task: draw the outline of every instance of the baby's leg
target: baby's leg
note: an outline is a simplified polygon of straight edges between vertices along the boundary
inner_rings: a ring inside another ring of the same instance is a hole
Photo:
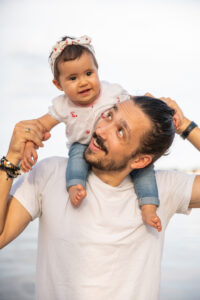
[[[159,217],[157,216],[156,211],[157,207],[159,206],[159,202],[157,186],[154,169],[154,167],[152,166],[141,169],[135,170],[131,173],[132,179],[133,177],[135,191],[139,200],[139,203],[141,207],[143,221],[147,224],[155,228],[160,232],[162,230],[161,221]]]
[[[75,143],[70,147],[68,163],[66,173],[66,178],[67,188],[69,195],[71,203],[75,206],[79,206],[86,195],[86,188],[85,190],[87,177],[88,176],[89,166],[86,162],[83,155],[85,150],[87,146],[79,143]]]

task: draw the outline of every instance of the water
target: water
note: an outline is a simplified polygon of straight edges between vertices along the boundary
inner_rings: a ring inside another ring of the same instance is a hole
[[[178,215],[174,216],[166,232],[166,237],[163,258],[161,288],[161,296],[160,300],[200,300],[200,260],[199,256],[200,248],[200,209],[194,209],[189,217]],[[28,227],[17,239],[0,251],[0,300],[34,300],[35,290],[35,272],[37,245],[37,238],[38,222],[34,220]]]
[[[164,251],[162,269],[161,294],[161,300],[200,300],[200,287],[199,283],[200,279],[200,258],[199,254],[200,250],[200,210],[194,208],[190,216],[178,215],[174,216],[166,232],[165,246]]]
[[[20,236],[10,244],[0,251],[0,300],[31,300],[35,299],[34,294],[35,296],[35,268],[36,264],[37,244],[37,238],[38,222],[32,222]]]

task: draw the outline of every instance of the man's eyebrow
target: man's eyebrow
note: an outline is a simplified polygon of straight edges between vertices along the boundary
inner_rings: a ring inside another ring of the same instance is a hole
[[[130,134],[130,130],[131,132],[130,128],[125,120],[120,120],[121,125],[127,130],[128,134]]]
[[[127,123],[126,120],[120,120],[121,126],[125,128],[127,130],[128,134],[129,136],[130,134],[130,130],[131,132],[130,128]],[[119,110],[117,105],[115,103],[113,106],[113,110],[116,112],[118,112],[118,110]]]
[[[116,104],[113,105],[113,110],[116,111],[118,111],[118,108]]]

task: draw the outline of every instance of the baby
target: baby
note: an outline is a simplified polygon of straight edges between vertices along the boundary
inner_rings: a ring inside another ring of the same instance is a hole
[[[84,152],[92,136],[94,128],[100,117],[107,118],[105,111],[109,109],[115,104],[130,99],[129,94],[119,85],[100,81],[98,75],[98,65],[95,56],[94,50],[91,44],[91,39],[87,36],[82,36],[79,38],[72,38],[66,36],[54,46],[49,57],[50,66],[54,77],[53,83],[63,94],[55,98],[47,114],[39,118],[45,129],[49,131],[60,122],[64,122],[66,126],[66,135],[70,145],[68,165],[66,172],[66,180],[70,201],[75,206],[79,205],[86,195],[86,182],[89,170],[89,166],[84,159]],[[134,181],[134,186],[141,208],[143,220],[146,224],[154,227],[161,232],[161,222],[156,213],[156,209],[159,204],[158,194],[156,181],[153,166],[147,168],[134,171],[130,174]],[[24,157],[21,163],[22,170],[26,172],[30,170],[37,160],[37,154],[35,146],[32,142],[27,142],[24,151]]]

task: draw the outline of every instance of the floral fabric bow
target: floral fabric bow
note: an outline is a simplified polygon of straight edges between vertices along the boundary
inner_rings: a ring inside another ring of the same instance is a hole
[[[70,45],[80,45],[89,49],[90,52],[94,55],[95,55],[94,49],[92,45],[91,44],[91,38],[86,35],[85,35],[78,38],[72,38],[68,37],[67,39],[63,41],[59,41],[53,46],[51,55],[50,56],[49,60],[50,66],[53,74],[54,76],[54,67],[55,61],[56,59],[65,48],[66,47]]]

